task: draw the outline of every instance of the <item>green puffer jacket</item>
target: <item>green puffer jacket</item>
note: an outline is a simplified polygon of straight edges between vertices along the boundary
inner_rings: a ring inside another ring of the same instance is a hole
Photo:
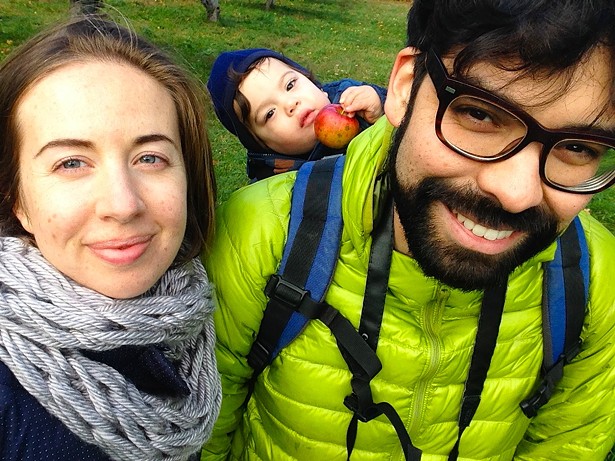
[[[207,270],[218,290],[219,306],[215,317],[218,339],[217,357],[223,385],[223,405],[213,436],[204,449],[202,460],[346,460],[346,432],[352,415],[342,402],[349,393],[351,376],[329,329],[315,320],[261,374],[246,408],[242,406],[247,392],[246,383],[252,372],[245,359],[258,329],[267,300],[262,290],[281,260],[286,235],[294,173],[255,183],[234,194],[218,211],[217,235],[213,249],[206,258]],[[615,237],[585,213],[581,218],[589,244],[591,263],[590,303],[583,330],[583,350],[565,369],[565,375],[551,399],[533,420],[526,419],[518,405],[536,386],[542,359],[541,299],[542,263],[554,256],[554,245],[520,267],[510,276],[508,294],[497,344],[478,410],[461,441],[459,460],[602,461],[615,441]],[[445,460],[457,437],[457,418],[474,342],[482,293],[464,293],[425,277],[413,259],[394,251],[387,298],[377,352],[384,368],[372,381],[373,400],[390,402],[403,420],[414,444],[424,452],[422,461]],[[337,268],[326,299],[355,325],[359,324],[370,247],[377,173],[382,170],[392,129],[384,117],[354,140],[348,151],[344,175],[343,215],[345,224]],[[383,416],[367,423],[360,423],[352,461],[403,460],[399,440],[390,422]]]

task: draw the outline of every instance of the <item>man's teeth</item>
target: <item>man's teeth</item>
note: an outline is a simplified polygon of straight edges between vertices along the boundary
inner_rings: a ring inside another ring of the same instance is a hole
[[[502,231],[487,228],[479,224],[474,223],[473,221],[459,213],[456,214],[457,219],[469,230],[475,235],[486,239],[491,241],[503,239],[508,237],[514,232],[511,230],[500,230]]]

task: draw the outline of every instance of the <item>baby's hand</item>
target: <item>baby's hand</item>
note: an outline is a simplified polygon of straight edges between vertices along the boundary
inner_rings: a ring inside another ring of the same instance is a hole
[[[345,112],[349,115],[358,115],[371,124],[375,123],[383,114],[383,109],[380,98],[375,89],[368,85],[353,86],[346,89],[342,94],[340,99],[340,103],[343,107]]]

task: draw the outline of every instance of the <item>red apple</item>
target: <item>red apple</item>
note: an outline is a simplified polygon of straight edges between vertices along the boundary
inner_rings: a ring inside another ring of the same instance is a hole
[[[359,122],[355,117],[351,117],[345,114],[343,107],[339,104],[328,104],[321,109],[314,120],[314,128],[317,139],[324,145],[331,148],[338,149],[346,147],[351,140],[359,133]]]

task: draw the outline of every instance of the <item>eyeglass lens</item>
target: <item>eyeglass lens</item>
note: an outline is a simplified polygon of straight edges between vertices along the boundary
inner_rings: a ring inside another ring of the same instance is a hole
[[[476,96],[461,95],[451,101],[443,114],[440,128],[442,135],[451,146],[467,154],[487,159],[502,157],[520,144],[527,135],[528,129],[524,122],[508,110]],[[564,187],[583,186],[595,189],[615,177],[615,150],[612,146],[592,141],[573,139],[565,139],[557,142],[549,151],[545,165],[545,175],[549,181]]]

